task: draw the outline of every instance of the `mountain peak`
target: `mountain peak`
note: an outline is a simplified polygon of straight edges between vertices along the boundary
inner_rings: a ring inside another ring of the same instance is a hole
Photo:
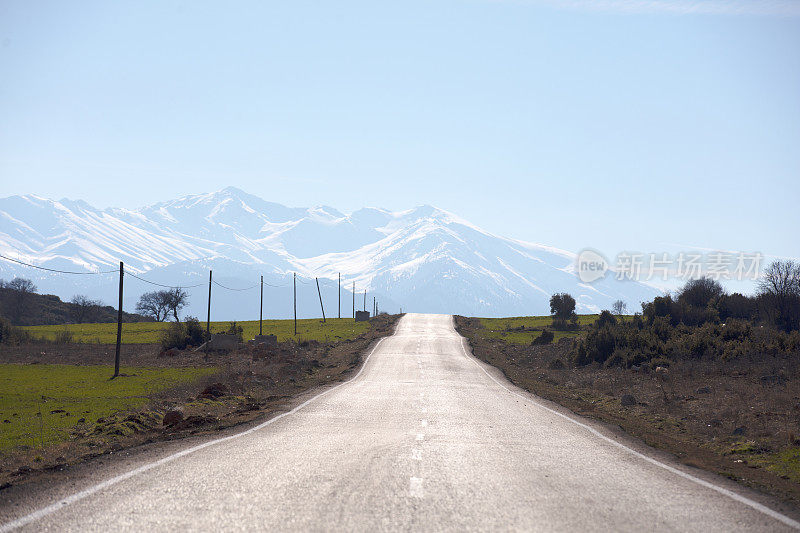
[[[338,276],[389,301],[402,302],[404,308],[422,312],[456,313],[477,316],[547,314],[549,294],[568,291],[579,301],[579,311],[596,311],[609,307],[614,300],[623,299],[632,305],[657,293],[641,284],[601,280],[588,287],[579,283],[571,268],[573,255],[554,248],[520,242],[490,234],[450,212],[425,203],[401,212],[369,207],[345,215],[331,206],[292,208],[264,200],[231,185],[211,193],[189,195],[138,209],[95,209],[81,200],[52,201],[33,195],[0,199],[0,254],[11,255],[24,251],[26,261],[42,266],[72,265],[91,270],[106,269],[123,261],[127,268],[165,284],[179,284],[208,276],[209,262],[213,257],[215,274],[241,281],[230,286],[251,286],[254,275],[297,273],[307,276],[338,280]],[[54,277],[48,289],[67,297],[85,289],[74,280]],[[27,277],[49,276],[0,260],[0,277],[19,275]],[[220,317],[245,318],[239,301],[226,312],[219,311]],[[35,279],[41,288],[51,282],[42,277]],[[200,295],[191,302],[200,306],[207,296]]]

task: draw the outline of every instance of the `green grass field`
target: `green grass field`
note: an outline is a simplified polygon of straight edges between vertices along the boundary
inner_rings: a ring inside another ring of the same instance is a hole
[[[324,323],[319,319],[308,319],[298,320],[298,335],[294,335],[294,320],[263,320],[263,334],[276,334],[279,341],[294,339],[298,341],[306,340],[333,341],[352,339],[368,330],[371,325],[367,322],[355,323],[352,318],[329,319]],[[74,342],[111,344],[116,342],[116,323],[104,323],[100,324],[81,324],[34,326],[23,327],[35,337],[51,340],[55,340],[57,334],[66,330],[72,333]],[[123,323],[123,332],[122,343],[129,344],[158,343],[160,332],[168,327],[169,323],[162,322]],[[243,336],[245,340],[252,339],[258,332],[259,320],[236,322],[244,328]],[[211,322],[211,333],[218,333],[226,331],[231,322]]]
[[[551,329],[552,316],[532,316],[530,317],[486,318],[479,319],[484,328],[483,337],[488,338],[495,338],[513,344],[529,344],[540,335],[542,330],[546,328]],[[578,315],[578,326],[586,326],[596,321],[598,315]],[[573,337],[579,334],[579,330],[574,331],[554,331],[554,343],[564,337]]]
[[[113,366],[33,365],[1,364],[0,372],[0,453],[18,446],[42,447],[69,439],[69,431],[83,418],[89,423],[95,423],[99,417],[106,417],[118,411],[133,408],[141,408],[149,402],[148,396],[186,383],[190,383],[217,371],[213,368],[169,368],[123,367],[120,372],[125,375],[112,380]]]

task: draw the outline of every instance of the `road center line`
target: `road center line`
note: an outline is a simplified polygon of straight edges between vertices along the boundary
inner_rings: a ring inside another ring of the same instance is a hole
[[[420,498],[424,498],[423,479],[416,477],[411,477],[409,481],[409,492],[411,497]]]

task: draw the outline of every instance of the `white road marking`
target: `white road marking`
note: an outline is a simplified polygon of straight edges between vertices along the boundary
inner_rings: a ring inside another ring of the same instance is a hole
[[[335,390],[356,380],[362,373],[371,357],[387,336],[378,341],[365,359],[363,364],[355,376],[316,395],[289,411],[280,414],[256,426],[236,434],[206,442],[202,444],[186,449],[117,476],[73,494],[10,522],[0,525],[0,533],[5,533],[21,527],[94,494],[128,479],[162,465],[211,446],[236,439],[264,428],[283,418],[293,414],[320,398]]]
[[[422,419],[420,422],[420,423],[422,427],[426,427],[428,424],[428,423],[427,419]]]
[[[549,412],[565,419],[583,428],[603,440],[641,459],[666,470],[674,474],[694,482],[746,505],[791,527],[800,530],[800,523],[766,506],[739,494],[699,478],[663,463],[655,459],[634,450],[604,435],[592,427],[580,422],[565,414],[561,413],[535,401],[531,397],[527,397],[508,388],[495,378],[479,363],[475,357],[469,355],[464,345],[464,337],[459,335],[462,353],[487,376],[500,387],[510,393]],[[458,335],[453,321],[452,326]]]
[[[409,492],[411,497],[420,498],[424,498],[423,479],[416,477],[411,477],[409,484]]]
[[[416,437],[416,440],[419,441],[423,441],[424,439],[424,434],[420,433],[418,433]]]

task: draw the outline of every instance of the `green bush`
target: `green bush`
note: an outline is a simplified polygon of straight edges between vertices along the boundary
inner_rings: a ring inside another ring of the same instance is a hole
[[[548,329],[544,329],[541,334],[532,340],[531,344],[536,345],[541,345],[550,344],[554,339],[554,333]]]
[[[615,316],[607,310],[603,310],[600,314],[596,322],[596,325],[601,328],[607,325],[611,326],[616,325],[617,321]]]
[[[24,343],[30,342],[34,339],[28,332],[11,324],[8,320],[1,316],[0,317],[0,344],[18,345]]]
[[[186,317],[183,322],[171,322],[168,328],[161,332],[159,340],[163,349],[166,350],[174,348],[179,349],[186,349],[187,346],[198,346],[206,340],[206,334],[198,320],[193,317]]]

